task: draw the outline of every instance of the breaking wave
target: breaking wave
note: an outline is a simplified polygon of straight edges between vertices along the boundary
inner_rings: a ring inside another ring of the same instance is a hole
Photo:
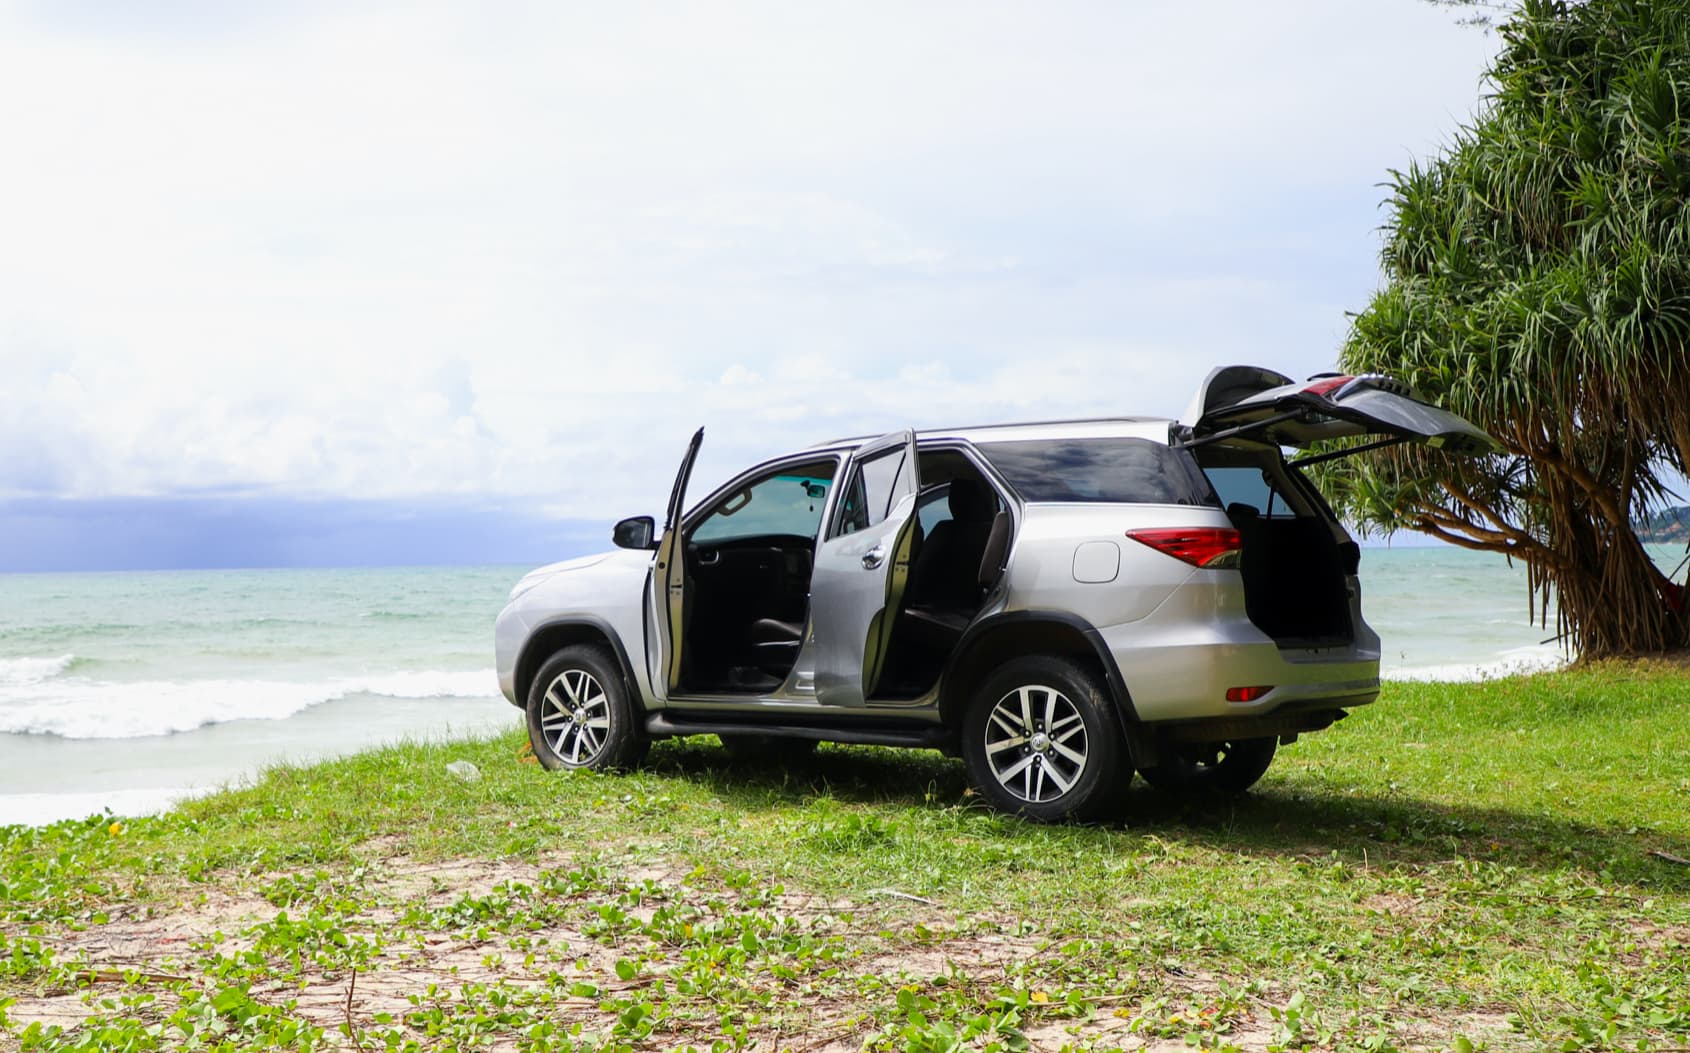
[[[0,659],[0,688],[15,685],[33,684],[52,679],[68,672],[82,661],[73,655],[68,654],[56,657],[24,657]]]
[[[106,681],[62,677],[76,663],[72,655],[59,659],[11,659],[0,665],[0,733],[48,735],[71,739],[126,739],[186,732],[213,724],[244,720],[283,720],[321,704],[361,695],[406,699],[486,698],[499,692],[492,671],[419,671],[302,682],[272,680]],[[24,666],[22,661],[46,664]]]

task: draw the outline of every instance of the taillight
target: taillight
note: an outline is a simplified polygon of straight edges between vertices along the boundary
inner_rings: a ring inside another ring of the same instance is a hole
[[[1229,528],[1153,528],[1127,531],[1126,536],[1166,554],[1198,567],[1218,569],[1238,567],[1241,553],[1241,537],[1237,530]]]
[[[1309,384],[1303,389],[1304,393],[1324,396],[1350,382],[1356,378],[1350,375],[1343,375],[1334,377],[1324,378]]]
[[[1225,693],[1225,697],[1228,702],[1241,703],[1255,702],[1272,690],[1272,685],[1259,685],[1229,688]]]

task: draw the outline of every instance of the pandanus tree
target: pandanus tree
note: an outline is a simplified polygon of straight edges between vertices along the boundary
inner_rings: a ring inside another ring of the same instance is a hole
[[[1420,531],[1461,546],[1501,553],[1525,562],[1536,612],[1582,657],[1633,655],[1685,647],[1690,631],[1679,589],[1648,555],[1632,524],[1663,504],[1690,464],[1690,82],[1690,0],[1526,0],[1498,30],[1503,46],[1489,73],[1490,96],[1479,114],[1437,157],[1392,174],[1383,254],[1384,284],[1355,320],[1341,355],[1346,370],[1391,372],[1491,432],[1503,447],[1499,455],[1464,460],[1404,445],[1331,462],[1320,479],[1336,506],[1366,529]]]

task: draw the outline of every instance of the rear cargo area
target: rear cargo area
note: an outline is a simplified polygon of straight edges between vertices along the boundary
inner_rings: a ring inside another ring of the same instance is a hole
[[[1315,517],[1263,518],[1246,506],[1236,511],[1229,506],[1228,512],[1243,538],[1241,569],[1246,593],[1246,609],[1251,621],[1283,646],[1312,646],[1350,642],[1353,634],[1346,578],[1352,568],[1345,567],[1344,548],[1354,549],[1354,542],[1339,545],[1327,524]]]
[[[1360,549],[1347,540],[1323,504],[1289,476],[1275,448],[1216,446],[1197,451],[1199,461],[1242,539],[1241,564],[1248,616],[1254,624],[1284,648],[1329,646],[1349,643],[1353,638],[1348,578],[1356,572]]]

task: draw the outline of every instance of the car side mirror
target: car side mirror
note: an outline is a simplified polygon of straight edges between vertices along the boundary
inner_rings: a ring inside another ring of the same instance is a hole
[[[655,519],[651,516],[637,516],[623,519],[614,525],[612,534],[614,545],[623,548],[641,550],[650,550],[655,548]]]

